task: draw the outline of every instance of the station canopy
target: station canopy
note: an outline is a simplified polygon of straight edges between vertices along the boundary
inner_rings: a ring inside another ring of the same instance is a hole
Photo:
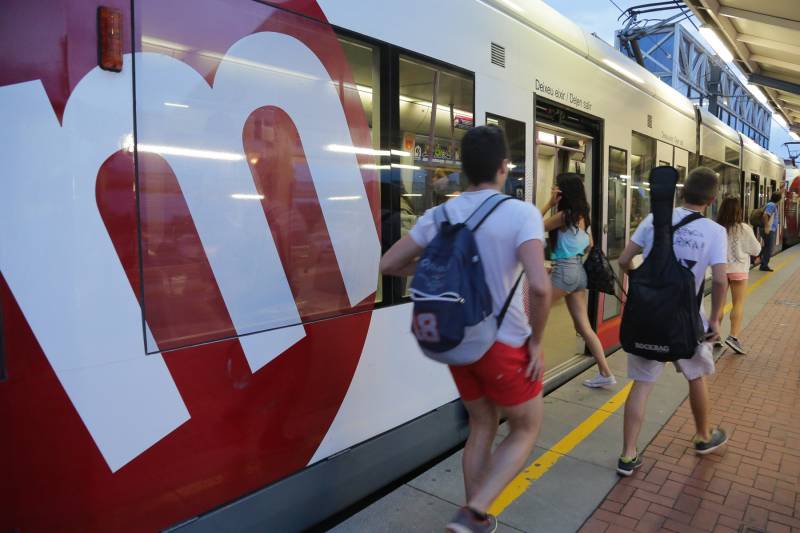
[[[767,96],[769,105],[790,124],[793,131],[800,133],[800,0],[684,0],[705,27],[713,31],[733,56],[733,60],[747,77],[750,83],[759,87]],[[725,51],[716,50],[722,57]]]

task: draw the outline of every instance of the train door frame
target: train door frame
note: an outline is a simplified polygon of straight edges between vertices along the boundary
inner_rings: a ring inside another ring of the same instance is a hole
[[[538,165],[538,140],[539,126],[552,127],[590,137],[592,145],[592,159],[591,164],[592,182],[591,203],[593,214],[591,224],[591,235],[594,243],[599,243],[605,254],[606,240],[603,231],[603,223],[606,213],[606,207],[603,202],[605,187],[604,173],[605,151],[605,122],[603,118],[581,112],[540,96],[533,93],[533,181],[534,203],[541,201],[535,194],[539,184]],[[598,324],[599,294],[595,291],[589,291],[587,305],[591,325],[597,331]],[[613,350],[604,347],[607,353]]]
[[[623,142],[613,142],[610,138],[606,150],[608,162],[606,166],[607,170],[604,177],[604,193],[603,240],[602,244],[604,252],[614,268],[617,257],[610,250],[610,227],[612,208],[610,202],[611,198],[612,174],[617,182],[614,187],[621,185],[623,189],[622,202],[624,206],[621,214],[617,207],[614,222],[621,216],[623,221],[622,250],[630,240],[631,228],[629,213],[631,208],[630,157],[630,144]],[[598,297],[597,333],[607,353],[619,346],[619,329],[624,305],[613,296],[601,293]],[[624,164],[612,170],[614,159],[611,154],[612,150],[618,152],[624,156]],[[616,308],[612,314],[607,314],[606,302],[610,302]],[[625,275],[615,267],[620,280],[624,283]]]

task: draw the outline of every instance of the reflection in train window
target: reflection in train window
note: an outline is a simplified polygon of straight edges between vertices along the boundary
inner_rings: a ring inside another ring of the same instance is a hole
[[[402,55],[399,59],[399,144],[392,153],[392,182],[400,185],[401,236],[405,235],[425,210],[459,195],[467,186],[466,177],[461,174],[460,143],[464,133],[474,125],[474,83],[471,77]]]
[[[740,172],[736,167],[715,160],[705,156],[700,156],[700,166],[705,166],[715,171],[719,180],[719,187],[717,196],[706,215],[715,219],[722,200],[728,197],[741,197]]]
[[[508,142],[510,162],[508,167],[509,173],[505,186],[505,193],[521,200],[525,200],[525,149],[526,143],[524,122],[514,120],[491,114],[487,114],[486,125],[495,125],[501,128],[505,133]]]
[[[631,218],[630,231],[634,231],[645,217],[650,213],[649,180],[650,171],[655,167],[657,145],[656,140],[633,131],[632,138],[631,163],[631,210],[630,214]]]
[[[340,90],[356,92],[362,105],[370,132],[372,148],[376,150],[381,150],[381,141],[380,134],[381,128],[380,81],[380,67],[381,55],[378,47],[356,40],[339,36],[339,42],[346,57],[353,77],[353,84],[339,82]],[[375,303],[383,302],[383,278],[379,276]],[[388,172],[382,169],[380,164],[374,164],[374,171],[379,173]],[[389,175],[380,177],[387,179]]]
[[[356,91],[362,104],[369,127],[372,139],[372,146],[376,149],[380,149],[380,86],[378,82],[380,69],[380,54],[378,49],[371,45],[343,37],[339,37],[340,44],[349,64],[353,78],[353,84],[339,83],[344,91]]]

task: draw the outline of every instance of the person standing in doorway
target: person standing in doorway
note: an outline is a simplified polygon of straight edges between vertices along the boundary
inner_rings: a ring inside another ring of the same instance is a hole
[[[771,196],[770,200],[764,208],[763,223],[763,233],[764,241],[761,253],[761,261],[760,270],[772,272],[774,270],[768,266],[774,249],[777,232],[779,225],[778,203],[780,202],[782,197],[781,193],[776,191]]]
[[[557,212],[545,220],[545,230],[550,233],[551,259],[551,280],[553,288],[551,306],[560,298],[564,297],[575,328],[584,340],[586,345],[598,364],[599,374],[583,382],[586,387],[597,388],[616,384],[616,380],[607,362],[601,342],[590,324],[587,307],[587,277],[582,262],[582,257],[592,245],[592,239],[589,232],[590,222],[590,211],[581,175],[574,173],[562,173],[556,177],[556,186],[550,199],[541,209],[542,215],[546,216],[552,208],[556,206]]]
[[[717,218],[717,223],[726,229],[728,254],[727,274],[732,300],[732,309],[730,315],[731,326],[730,333],[725,342],[730,348],[740,354],[746,353],[739,339],[744,309],[744,303],[746,296],[751,256],[757,256],[762,249],[750,225],[743,222],[741,205],[739,197],[729,197],[722,202]],[[722,321],[722,309],[720,309],[719,321]]]
[[[701,314],[708,341],[719,337],[719,319],[726,295],[727,283],[727,236],[724,228],[708,218],[701,218],[676,230],[673,235],[673,248],[676,258],[695,275],[695,294],[701,291],[707,268],[712,268],[712,311],[707,316],[701,306]],[[617,473],[629,477],[642,463],[637,447],[638,437],[644,420],[647,400],[666,363],[628,353],[628,375],[634,382],[625,404],[622,454],[618,460]],[[689,398],[696,429],[693,441],[696,453],[703,456],[727,443],[727,434],[720,428],[712,428],[710,418],[710,402],[705,377],[714,373],[715,365],[711,348],[706,341],[699,345],[692,358],[676,360],[675,365],[689,383]],[[717,173],[706,167],[698,167],[689,174],[682,192],[683,206],[673,209],[672,224],[676,225],[694,212],[702,213],[714,202],[718,189]],[[654,242],[653,214],[643,220],[619,258],[619,266],[626,273],[632,269],[634,257],[640,254],[648,255],[652,250]]]
[[[474,234],[492,300],[494,315],[498,316],[522,268],[529,284],[530,320],[525,314],[521,291],[516,291],[500,327],[494,345],[475,363],[449,368],[469,416],[469,436],[463,452],[463,469],[466,503],[447,526],[447,530],[457,533],[496,531],[497,519],[487,513],[490,505],[524,466],[537,438],[543,417],[542,379],[543,373],[542,338],[549,310],[550,284],[544,266],[544,231],[542,217],[532,204],[516,200],[508,200],[499,205]],[[434,210],[443,208],[451,224],[463,223],[486,201],[503,189],[508,174],[509,150],[502,130],[494,126],[481,126],[469,130],[461,140],[462,168],[470,183],[466,191],[446,203],[429,210],[419,219],[408,235],[397,242],[381,259],[380,270],[385,274],[402,276],[414,274],[416,260],[438,232]],[[493,451],[501,413],[508,421],[510,432]]]

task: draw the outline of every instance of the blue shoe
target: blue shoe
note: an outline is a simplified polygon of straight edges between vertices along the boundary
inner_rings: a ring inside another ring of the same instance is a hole
[[[628,477],[632,475],[636,469],[642,466],[642,461],[640,455],[637,453],[635,457],[628,459],[629,458],[620,457],[618,461],[617,474]]]
[[[695,452],[700,455],[706,455],[727,443],[728,437],[724,430],[716,427],[712,432],[711,437],[709,441],[704,441],[697,438],[694,439]]]

